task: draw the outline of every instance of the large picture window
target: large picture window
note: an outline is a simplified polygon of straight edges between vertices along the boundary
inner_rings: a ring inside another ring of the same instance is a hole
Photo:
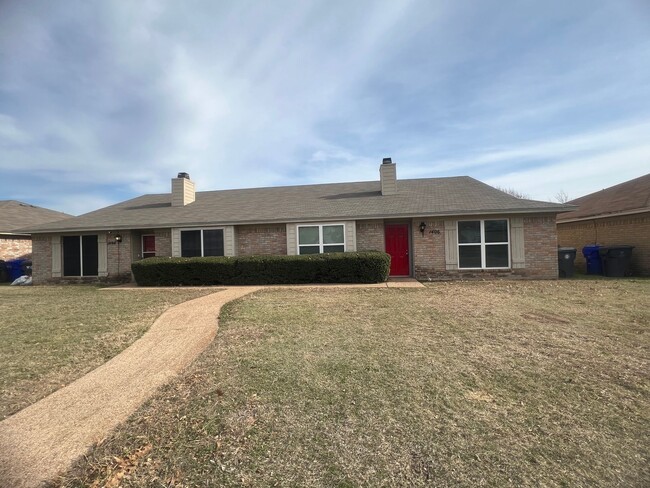
[[[224,256],[224,233],[223,229],[198,229],[196,230],[183,230],[180,232],[181,238],[181,257],[188,257]]]
[[[298,253],[302,255],[305,254],[314,254],[338,252],[345,252],[345,228],[344,224],[328,224],[326,225],[310,225],[298,226]]]
[[[63,265],[63,276],[98,276],[98,239],[97,235],[76,235],[74,236],[62,236],[62,243]]]
[[[459,269],[510,268],[509,235],[508,219],[500,219],[497,220],[458,221],[458,241]]]

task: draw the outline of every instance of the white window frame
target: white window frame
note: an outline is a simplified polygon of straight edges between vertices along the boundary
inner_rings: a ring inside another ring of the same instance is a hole
[[[511,269],[511,237],[510,220],[507,218],[489,218],[485,219],[466,219],[457,221],[457,235],[458,257],[458,270],[476,270],[480,269],[491,270],[500,270]],[[501,242],[485,243],[485,221],[499,221],[505,220],[507,225],[508,242]],[[490,246],[492,245],[507,245],[508,265],[507,267],[486,267],[486,246]],[[481,252],[481,267],[474,267],[470,268],[466,267],[461,267],[460,256],[460,248],[466,246],[480,246]],[[480,222],[480,243],[460,243],[460,222]]]
[[[226,234],[225,227],[207,227],[187,228],[183,228],[179,229],[179,245],[180,255],[182,258],[182,232],[189,231],[200,231],[201,239],[201,257],[205,257],[204,254],[204,247],[203,230],[223,230],[223,235],[224,255],[225,257]]]
[[[346,226],[344,222],[333,222],[331,223],[324,223],[302,224],[296,225],[296,249],[297,255],[301,255],[300,250],[301,246],[300,241],[300,228],[305,227],[319,227],[319,254],[324,254],[324,246],[328,246],[343,245],[343,252],[346,252],[347,246]],[[323,244],[323,226],[343,226],[343,243],[333,243]],[[317,244],[303,244],[302,247],[315,246]]]
[[[141,255],[143,259],[145,258],[144,253],[145,255],[144,244],[144,238],[147,237],[153,237],[154,239],[154,249],[153,254],[154,252],[154,258],[157,254],[156,243],[156,235],[154,234],[145,234],[141,235]],[[151,253],[151,251],[146,251],[147,254]]]

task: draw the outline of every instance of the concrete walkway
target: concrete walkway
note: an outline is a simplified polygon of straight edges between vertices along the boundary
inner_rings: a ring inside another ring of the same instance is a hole
[[[162,314],[142,337],[121,353],[100,367],[47,397],[0,422],[0,488],[36,487],[69,468],[71,464],[118,425],[123,422],[157,390],[186,366],[208,346],[217,332],[218,316],[223,304],[260,289],[259,287],[238,287],[224,290],[174,306]]]
[[[21,488],[36,487],[64,472],[81,456],[123,422],[161,387],[197,357],[216,336],[220,309],[226,303],[263,288],[242,286],[222,289],[215,293],[174,306],[163,313],[143,336],[121,353],[103,365],[74,382],[12,416],[0,422],[0,488]],[[371,285],[317,285],[269,287],[264,289],[283,288],[363,287],[367,288],[422,287],[416,280],[406,279]]]

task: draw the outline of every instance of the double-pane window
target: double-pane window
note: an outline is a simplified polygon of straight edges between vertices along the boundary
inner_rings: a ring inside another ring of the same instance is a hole
[[[458,221],[458,236],[459,268],[509,268],[509,231],[507,219],[490,220]]]
[[[223,229],[199,229],[197,230],[185,230],[181,231],[181,257],[187,257],[224,256],[224,236]]]
[[[329,224],[327,225],[312,225],[298,226],[298,248],[299,254],[314,254],[338,252],[345,252],[345,226],[342,224]]]

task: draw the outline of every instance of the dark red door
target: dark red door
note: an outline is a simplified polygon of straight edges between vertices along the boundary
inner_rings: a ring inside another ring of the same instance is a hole
[[[155,242],[155,235],[142,235],[142,258],[154,257],[156,255]]]
[[[391,257],[390,276],[406,276],[410,275],[409,248],[409,224],[385,224],[385,245],[386,251]]]

